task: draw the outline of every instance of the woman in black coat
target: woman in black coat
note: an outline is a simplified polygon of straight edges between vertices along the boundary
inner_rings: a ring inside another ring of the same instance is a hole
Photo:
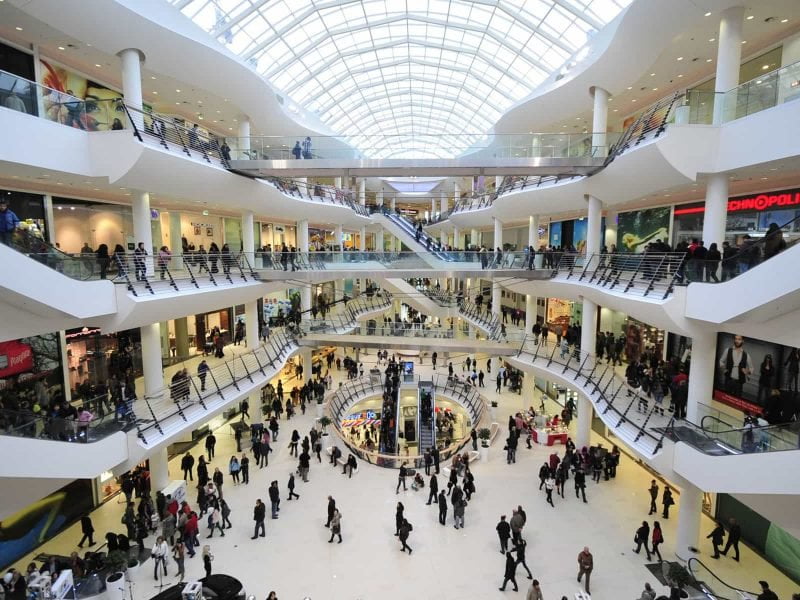
[[[404,505],[400,502],[398,502],[396,508],[396,513],[395,517],[396,525],[396,531],[395,536],[399,536],[400,530],[404,520]]]

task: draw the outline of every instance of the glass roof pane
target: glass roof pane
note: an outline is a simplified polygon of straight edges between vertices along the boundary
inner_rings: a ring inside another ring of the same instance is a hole
[[[167,0],[245,61],[251,63],[284,95],[317,114],[329,127],[347,136],[360,148],[364,138],[358,134],[376,136],[362,148],[368,156],[379,147],[381,155],[409,155],[411,146],[430,147],[425,153],[455,157],[487,132],[502,114],[558,70],[601,29],[634,0],[472,0],[348,0],[343,2],[306,0]],[[423,136],[434,133],[455,136],[445,144],[435,144]],[[389,136],[401,133],[408,136],[402,148],[393,148]]]

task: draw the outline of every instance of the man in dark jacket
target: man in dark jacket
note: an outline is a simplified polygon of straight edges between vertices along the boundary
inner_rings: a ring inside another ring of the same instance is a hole
[[[501,549],[501,553],[505,554],[508,550],[508,541],[511,536],[511,531],[510,524],[506,520],[506,515],[502,515],[499,522],[496,527],[497,532],[500,540]]]
[[[721,554],[725,556],[732,545],[735,552],[734,560],[738,562],[739,560],[739,549],[738,545],[741,537],[741,528],[734,517],[729,518],[729,530],[728,539],[724,549]]]
[[[637,546],[633,551],[639,555],[642,546],[643,544],[646,551],[648,560],[650,560],[649,538],[650,532],[649,524],[645,521],[643,521],[641,526],[636,530],[635,539]]]
[[[439,520],[440,524],[444,526],[446,524],[447,508],[448,507],[447,500],[444,490],[441,490],[438,497],[439,515]]]
[[[719,548],[723,543],[725,532],[724,528],[721,522],[717,522],[715,529],[707,536],[707,539],[711,538],[714,550],[714,554],[711,558],[718,559],[720,554]]]
[[[215,448],[216,442],[216,438],[213,433],[209,433],[206,438],[205,443],[205,447],[208,453],[208,457],[209,463],[214,457]]]
[[[503,584],[499,589],[501,591],[505,591],[506,584],[510,581],[514,586],[514,592],[518,591],[518,586],[515,578],[516,566],[516,560],[511,552],[506,552],[506,560]]]
[[[94,528],[90,517],[88,514],[84,514],[80,520],[82,533],[83,535],[78,545],[78,547],[82,548],[85,541],[88,539],[89,543],[89,547],[95,546],[95,542],[93,538]]]
[[[279,510],[280,496],[277,479],[276,481],[272,481],[268,491],[271,502],[271,519],[277,519]]]
[[[327,515],[327,521],[324,527],[330,527],[330,523],[332,518],[333,518],[336,507],[336,503],[332,496],[328,496]]]
[[[429,485],[430,491],[428,500],[426,505],[429,505],[433,502],[437,501],[438,487],[438,480],[435,474],[430,476]]]
[[[264,526],[266,512],[266,508],[261,499],[258,499],[254,508],[254,519],[255,523],[254,534],[251,539],[255,539],[258,537],[265,537],[265,524]]]
[[[651,485],[648,489],[650,496],[650,506],[648,515],[651,515],[657,512],[656,502],[658,497],[659,488],[655,479],[651,480]]]
[[[184,480],[189,481],[193,481],[193,469],[195,460],[191,453],[187,452],[181,459],[181,467],[183,474]]]

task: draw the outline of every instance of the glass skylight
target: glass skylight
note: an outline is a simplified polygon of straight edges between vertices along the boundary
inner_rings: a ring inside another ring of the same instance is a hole
[[[507,109],[526,96],[558,69],[598,31],[620,13],[631,0],[167,0],[260,73],[285,96],[312,113],[370,157],[455,157],[480,141]]]

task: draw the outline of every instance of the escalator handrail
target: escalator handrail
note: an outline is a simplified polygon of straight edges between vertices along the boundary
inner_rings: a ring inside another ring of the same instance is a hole
[[[746,594],[754,598],[758,597],[759,593],[741,589],[727,583],[718,576],[704,563],[694,556],[688,561],[686,566],[693,578],[697,581],[704,581],[702,580],[698,580],[694,573],[692,566],[693,562],[700,565],[717,581],[727,588],[736,592],[739,594]],[[727,600],[723,598],[716,595],[717,600]],[[741,600],[741,595],[740,598],[729,600]]]

